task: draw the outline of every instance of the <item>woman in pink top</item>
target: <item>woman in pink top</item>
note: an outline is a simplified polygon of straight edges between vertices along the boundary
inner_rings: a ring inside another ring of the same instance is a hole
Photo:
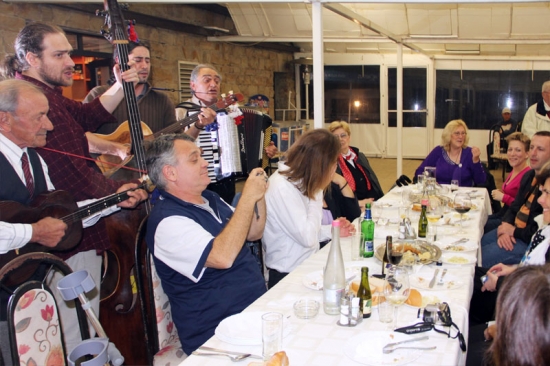
[[[530,138],[521,132],[515,132],[507,137],[506,140],[508,143],[507,158],[512,170],[503,184],[502,190],[496,189],[491,192],[493,199],[504,203],[503,208],[496,214],[490,215],[485,227],[485,233],[501,224],[501,220],[508,208],[514,200],[519,188],[522,177],[530,168],[527,162],[530,144]]]

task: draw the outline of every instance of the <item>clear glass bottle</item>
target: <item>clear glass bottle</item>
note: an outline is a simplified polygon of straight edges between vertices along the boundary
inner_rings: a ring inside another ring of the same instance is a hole
[[[371,212],[371,203],[366,204],[364,220],[362,220],[361,225],[361,231],[364,237],[364,244],[361,249],[361,253],[360,253],[362,257],[367,258],[373,257],[374,253],[374,236],[375,224],[372,219]]]
[[[421,202],[421,212],[418,225],[418,237],[425,238],[426,236],[427,231],[428,221],[426,214],[427,206],[429,205],[429,201],[427,198],[423,198]]]
[[[332,315],[336,315],[340,314],[340,299],[345,295],[345,284],[346,286],[344,264],[340,244],[340,221],[334,220],[332,223],[332,238],[330,250],[328,255],[323,278],[323,307],[326,314]]]
[[[369,283],[368,271],[368,267],[361,267],[361,280],[357,295],[360,299],[360,303],[359,306],[364,318],[368,318],[371,316],[372,300],[372,296]]]
[[[386,242],[383,259],[382,262],[382,275],[386,274],[385,273],[385,269],[387,263],[388,265],[390,262],[388,258],[388,255],[391,255],[392,247],[392,237],[393,236],[390,235],[386,236]]]

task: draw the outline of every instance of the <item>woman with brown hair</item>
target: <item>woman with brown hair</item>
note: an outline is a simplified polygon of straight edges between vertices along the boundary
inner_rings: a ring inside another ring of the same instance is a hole
[[[269,270],[269,289],[306,259],[320,249],[331,237],[331,225],[322,225],[323,207],[323,192],[330,184],[336,169],[337,159],[340,152],[340,144],[337,138],[328,131],[323,129],[316,129],[307,132],[290,148],[279,163],[278,171],[269,178],[269,186],[266,194],[267,216],[263,239],[266,266]],[[342,221],[341,235],[346,236],[354,229],[350,222],[344,218],[338,218]]]
[[[531,366],[550,365],[550,265],[546,264],[542,266],[528,266],[520,268],[509,275],[502,288],[497,299],[496,318],[495,326],[488,333],[489,338],[494,338],[493,342],[488,351],[489,362],[497,366]]]

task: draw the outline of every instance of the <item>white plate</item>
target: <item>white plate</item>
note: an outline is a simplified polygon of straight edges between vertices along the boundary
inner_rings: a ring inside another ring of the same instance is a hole
[[[369,267],[369,276],[380,273],[381,269],[381,265],[376,265],[376,271],[373,271],[375,263],[367,263],[367,261],[354,261],[350,262],[344,262],[345,270],[345,276],[347,281],[355,280],[360,279],[361,275],[361,267]],[[310,289],[315,290],[322,290],[323,282],[323,270],[311,272],[305,275],[302,282],[304,286]]]
[[[458,288],[464,285],[464,282],[457,277],[447,273],[443,279],[443,284],[439,286],[438,281],[442,274],[441,270],[437,276],[435,284],[431,289],[429,286],[429,284],[434,274],[429,272],[424,272],[416,274],[410,276],[410,285],[419,289],[436,291],[439,290],[450,290]]]
[[[236,345],[262,345],[262,315],[266,313],[258,311],[256,312],[245,312],[231,316],[222,320],[215,330],[215,335],[224,342]],[[283,317],[283,337],[285,337],[291,332],[291,324],[287,317]]]
[[[410,339],[409,335],[394,332],[384,331],[366,331],[348,340],[344,348],[344,353],[352,360],[361,364],[377,366],[380,365],[403,365],[415,361],[421,356],[424,351],[416,349],[399,349],[389,354],[384,354],[382,350],[385,345],[389,343],[399,342],[403,340]],[[417,342],[416,345],[423,345],[427,342]]]
[[[471,264],[475,264],[477,261],[476,257],[470,255],[452,252],[447,252],[442,255],[440,259],[442,263],[457,265]],[[462,260],[459,263],[458,260]]]

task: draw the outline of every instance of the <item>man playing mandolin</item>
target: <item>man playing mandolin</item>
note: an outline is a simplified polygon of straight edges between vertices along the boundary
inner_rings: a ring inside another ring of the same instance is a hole
[[[49,108],[47,116],[55,128],[49,133],[46,148],[40,150],[41,156],[47,164],[51,181],[57,189],[66,190],[78,201],[103,197],[121,189],[127,182],[140,183],[137,179],[131,181],[121,182],[108,179],[99,172],[95,163],[85,160],[90,158],[85,132],[96,129],[101,123],[114,121],[114,117],[110,114],[122,100],[124,95],[122,82],[139,82],[136,70],[131,68],[121,73],[117,67],[117,83],[112,86],[109,91],[89,104],[84,104],[65,98],[62,94],[62,86],[71,86],[73,79],[74,63],[70,56],[72,48],[63,31],[58,27],[42,23],[29,23],[17,35],[14,46],[15,54],[7,56],[4,65],[5,76],[28,81],[41,89],[48,100]],[[59,254],[74,270],[87,270],[99,289],[101,281],[102,252],[111,247],[107,232],[105,220],[100,220],[96,225],[83,230],[82,240],[76,248]],[[64,307],[64,301],[58,301],[61,316],[64,320],[62,325],[68,352],[77,344],[80,335],[74,310]],[[88,296],[95,311],[99,314],[99,291]],[[135,197],[140,201],[147,197],[146,191],[138,190]]]
[[[49,102],[40,88],[26,81],[12,79],[0,81],[0,169],[3,173],[0,183],[0,200],[17,202],[23,205],[29,205],[38,195],[55,189],[50,179],[47,166],[43,159],[34,149],[45,146],[47,134],[55,128],[48,117]],[[18,223],[8,219],[10,215],[17,215],[17,212],[12,212],[13,205],[9,209],[0,210],[0,256],[10,251],[17,251],[29,243],[38,243],[53,249],[63,238],[68,227],[64,221],[51,217],[45,217],[35,222]],[[127,191],[128,199],[118,204],[119,207],[131,208],[148,196],[143,190]],[[82,227],[93,226],[101,217],[106,216],[118,210],[117,206],[111,206],[82,220]],[[136,183],[129,183],[119,187],[118,192],[138,187]],[[93,202],[98,200],[91,199],[77,203],[79,206]],[[0,202],[0,207],[8,202]],[[0,301],[5,307],[6,301]]]

